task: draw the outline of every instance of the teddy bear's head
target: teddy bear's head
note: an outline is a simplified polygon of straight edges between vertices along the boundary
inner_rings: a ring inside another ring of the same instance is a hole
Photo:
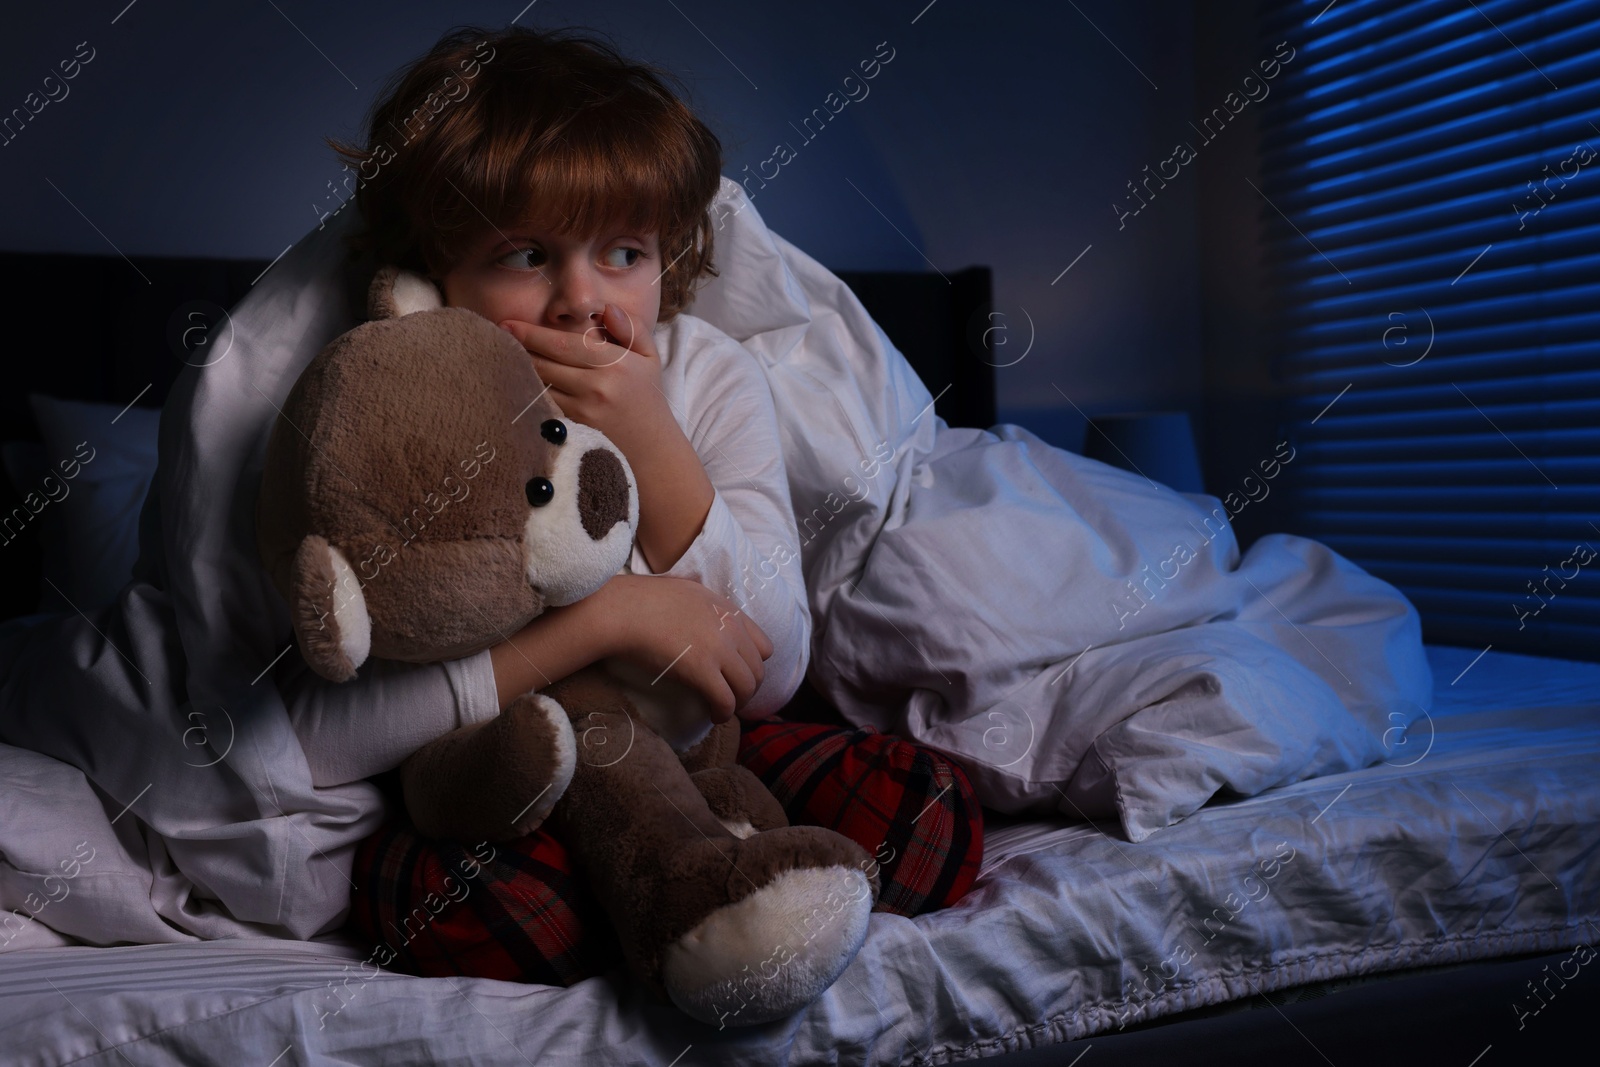
[[[257,511],[258,548],[274,583],[290,606],[297,642],[309,666],[331,681],[348,680],[368,656],[431,663],[472,654],[508,637],[548,607],[583,599],[616,573],[629,556],[638,516],[637,486],[622,453],[599,432],[566,419],[548,395],[525,349],[511,335],[470,310],[444,307],[436,287],[421,276],[385,267],[374,279],[369,295],[371,320],[334,340],[306,367],[281,409],[269,438]]]

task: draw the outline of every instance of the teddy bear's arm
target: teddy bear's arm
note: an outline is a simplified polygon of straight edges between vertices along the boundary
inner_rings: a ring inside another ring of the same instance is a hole
[[[537,830],[567,787],[574,770],[575,744],[568,715],[558,702],[532,691],[515,700],[494,719],[461,727],[421,748],[401,765],[401,778],[407,811],[418,832],[428,837],[467,842],[511,840]]]

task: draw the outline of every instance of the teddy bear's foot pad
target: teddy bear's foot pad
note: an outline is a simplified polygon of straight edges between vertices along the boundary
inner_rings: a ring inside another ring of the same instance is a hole
[[[790,1015],[816,1000],[844,971],[865,940],[874,896],[866,874],[854,866],[839,865],[785,870],[753,893],[714,911],[663,952],[661,978],[671,1000],[689,1016],[718,1027],[758,1024]]]

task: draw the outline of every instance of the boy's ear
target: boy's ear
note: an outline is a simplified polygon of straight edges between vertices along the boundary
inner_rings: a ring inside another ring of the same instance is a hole
[[[392,266],[386,266],[377,271],[369,288],[368,297],[368,311],[370,319],[398,318],[407,314],[443,307],[443,298],[437,286],[424,276]]]

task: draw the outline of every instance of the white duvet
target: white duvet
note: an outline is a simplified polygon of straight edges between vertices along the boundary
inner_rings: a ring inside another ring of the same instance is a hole
[[[720,273],[698,296],[693,310],[740,341],[763,362],[774,393],[814,619],[811,680],[850,720],[917,739],[962,758],[984,804],[997,810],[1117,816],[1134,841],[1194,811],[1219,791],[1249,796],[1271,786],[1379,761],[1432,699],[1416,610],[1397,591],[1313,540],[1279,535],[1263,538],[1241,559],[1224,507],[1215,497],[1184,496],[1139,476],[1050,446],[1020,426],[951,429],[930,410],[939,382],[923,384],[844,284],[803,252],[766,228],[737,185],[726,181],[718,202]],[[1274,471],[1294,458],[1288,443],[1260,461]]]
[[[744,343],[765,368],[777,404],[796,511],[828,515],[804,524],[800,550],[814,616],[814,679],[849,717],[917,737],[967,760],[984,803],[1007,812],[1054,806],[1073,813],[1117,814],[1135,841],[1189,813],[1221,789],[1248,795],[1274,784],[1370,764],[1429,700],[1429,678],[1413,609],[1396,592],[1308,540],[1267,538],[1240,561],[1230,532],[1220,525],[1200,544],[1210,505],[1050,447],[1018,427],[952,431],[930,411],[931,395],[839,280],[765,227],[736,184],[727,181],[718,200],[720,271],[692,310]],[[255,558],[253,516],[259,469],[275,409],[314,353],[353,322],[340,266],[342,224],[302,239],[232,313],[230,349],[178,378],[163,413],[156,485],[163,534],[144,543],[140,574],[110,610],[0,628],[0,759],[0,910],[26,909],[50,928],[94,944],[259,936],[305,938],[338,925],[347,909],[351,854],[381,814],[371,785],[316,789],[267,668],[291,645],[287,614]],[[90,848],[68,884],[59,876]]]

